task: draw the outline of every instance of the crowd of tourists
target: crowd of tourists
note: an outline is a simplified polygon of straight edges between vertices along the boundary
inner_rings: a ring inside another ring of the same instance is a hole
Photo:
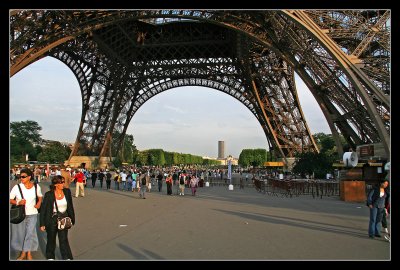
[[[45,169],[38,166],[31,169],[27,167],[15,167],[10,170],[10,180],[19,182],[10,190],[10,205],[25,205],[25,219],[20,223],[11,225],[10,248],[21,252],[16,260],[32,260],[32,251],[38,251],[37,223],[40,223],[40,230],[47,233],[46,256],[48,260],[55,260],[56,239],[58,235],[61,257],[65,260],[72,260],[73,256],[68,241],[68,231],[58,225],[58,214],[64,214],[71,219],[72,224],[76,224],[72,197],[85,197],[85,188],[99,189],[116,190],[124,192],[138,192],[140,198],[146,199],[146,192],[151,192],[154,187],[158,192],[162,192],[165,184],[167,195],[174,195],[185,196],[186,188],[190,189],[192,196],[196,196],[197,188],[202,187],[205,181],[209,182],[227,179],[227,170],[219,169],[208,169],[193,167],[180,168],[176,167],[137,167],[131,166],[114,169],[97,169],[89,170],[61,165],[59,166]],[[390,235],[388,231],[386,218],[389,214],[390,208],[389,198],[390,194],[388,189],[389,183],[388,179],[385,179],[367,195],[367,204],[370,210],[370,219],[368,229],[369,238],[382,237],[381,233],[383,229],[385,239],[390,240]],[[240,190],[244,185],[244,181],[254,181],[257,177],[268,176],[268,172],[238,171],[240,178]],[[39,183],[43,181],[51,181],[50,190],[43,195]],[[75,196],[70,189],[71,185],[75,185]],[[114,182],[113,188],[110,182]]]

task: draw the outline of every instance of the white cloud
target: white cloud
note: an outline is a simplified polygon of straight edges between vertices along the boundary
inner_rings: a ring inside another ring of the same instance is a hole
[[[166,109],[170,110],[177,113],[184,114],[185,112],[185,111],[177,107],[175,107],[168,105],[166,105],[162,106]]]

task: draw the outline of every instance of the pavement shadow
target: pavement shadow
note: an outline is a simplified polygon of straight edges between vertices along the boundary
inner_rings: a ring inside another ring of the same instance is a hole
[[[360,238],[367,238],[368,236],[366,231],[355,232],[354,227],[348,227],[337,225],[333,228],[331,224],[318,222],[307,220],[279,216],[271,215],[264,215],[253,213],[232,211],[217,209],[212,209],[223,213],[238,216],[250,220],[255,220],[263,222],[291,226],[299,228],[300,227],[307,229],[322,231],[347,235]]]
[[[139,252],[124,244],[118,243],[117,246],[125,252],[131,255],[132,256],[132,260],[164,260],[166,259],[148,250],[143,250],[143,252]]]

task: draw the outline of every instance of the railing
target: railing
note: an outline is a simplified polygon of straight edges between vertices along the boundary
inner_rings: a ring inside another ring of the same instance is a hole
[[[214,181],[209,181],[209,186],[228,186],[230,184],[229,181],[221,180],[212,180]],[[245,181],[243,184],[244,187],[252,187],[254,186],[254,182],[253,184],[250,180],[246,183]],[[232,182],[232,185],[238,188],[240,187],[240,183],[234,182]]]
[[[265,194],[274,196],[289,197],[304,195],[310,195],[314,198],[318,197],[322,198],[322,196],[339,196],[339,182],[334,180],[322,180],[300,179],[283,180],[275,179],[267,178],[269,179],[254,179],[254,186],[256,190]]]

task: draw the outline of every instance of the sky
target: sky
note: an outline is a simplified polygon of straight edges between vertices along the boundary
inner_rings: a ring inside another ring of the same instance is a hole
[[[132,119],[126,133],[133,135],[135,144],[138,150],[160,148],[166,151],[213,157],[218,157],[218,141],[225,141],[225,156],[238,157],[242,149],[268,148],[267,139],[258,121],[248,108],[235,98],[217,90],[203,87],[179,87],[161,93],[151,98],[141,106]],[[51,57],[46,57],[25,68],[10,78],[10,122],[32,120],[37,122],[42,128],[40,133],[43,139],[74,143],[77,134],[82,110],[80,89],[76,78],[70,69],[60,61]],[[296,76],[296,83],[299,94],[299,99],[309,127],[312,134],[322,132],[327,134],[331,132],[325,118],[311,93],[300,78]]]

